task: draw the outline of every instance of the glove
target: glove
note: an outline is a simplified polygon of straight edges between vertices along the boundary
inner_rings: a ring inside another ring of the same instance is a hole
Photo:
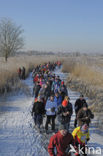
[[[89,137],[87,140],[87,143],[90,139]]]

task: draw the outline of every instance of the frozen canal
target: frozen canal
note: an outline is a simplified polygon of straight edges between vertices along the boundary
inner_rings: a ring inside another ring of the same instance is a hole
[[[32,117],[31,116],[30,112],[32,105],[33,98],[29,94],[28,96],[20,92],[20,93],[16,95],[8,96],[5,98],[2,97],[0,100],[0,156],[48,156],[48,152],[46,150],[43,145],[43,142],[42,135],[37,132],[31,125],[33,125]],[[90,135],[91,141],[90,139],[89,145],[95,147],[100,147],[102,150],[103,148],[103,136],[99,134],[101,133],[100,132],[95,126],[95,119],[93,119],[90,128]],[[71,100],[71,103],[74,105],[75,100],[79,97],[79,93],[71,91],[72,90],[68,89],[68,93]],[[31,76],[30,74],[29,78],[24,81],[29,87],[30,91],[32,91],[32,87],[33,85]],[[66,74],[60,72],[62,71],[58,70],[55,73],[65,80],[66,78]],[[75,114],[73,114],[71,122],[71,131],[73,128]],[[103,153],[100,155],[103,156]]]

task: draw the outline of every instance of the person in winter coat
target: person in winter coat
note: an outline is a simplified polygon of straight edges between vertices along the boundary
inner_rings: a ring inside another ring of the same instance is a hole
[[[43,119],[43,115],[45,112],[45,108],[44,103],[43,103],[41,98],[39,96],[36,103],[35,101],[32,109],[32,112],[31,113],[34,118],[34,122],[36,126],[37,124],[37,126],[40,130],[40,127],[42,123]]]
[[[57,104],[57,106],[60,106],[62,103],[62,99],[61,95],[57,92],[56,91],[54,98],[54,100]]]
[[[63,124],[66,125],[67,129],[69,129],[70,122],[72,114],[73,114],[73,110],[72,105],[69,101],[69,97],[66,96],[66,97],[63,101],[61,106],[59,107],[58,108],[58,113],[57,111],[58,116],[58,120]]]
[[[45,99],[47,102],[48,97],[50,97],[51,93],[51,87],[49,82],[48,80],[46,84],[47,86],[45,90]]]
[[[89,127],[89,123],[91,122],[91,118],[92,120],[94,117],[94,115],[89,108],[88,108],[86,103],[84,103],[83,106],[79,111],[77,115],[77,118],[78,126],[82,126],[85,122]]]
[[[37,98],[40,90],[41,88],[40,84],[38,83],[40,82],[36,82],[36,83],[33,88],[33,96],[34,94],[36,99]]]
[[[47,87],[47,85],[45,83],[40,89],[39,91],[39,95],[43,98],[45,97],[45,91]]]
[[[82,149],[83,155],[84,156],[86,156],[85,148],[87,143],[90,139],[89,132],[87,124],[83,124],[82,126],[75,128],[73,132],[72,133],[74,140],[74,146],[76,151],[75,155],[79,156],[80,155],[79,151],[80,152],[78,148]]]
[[[85,100],[83,95],[81,93],[80,98],[77,99],[75,103],[75,111],[76,117],[74,123],[74,127],[76,127],[77,123],[77,115],[78,111],[82,108],[84,103],[86,103],[86,100]],[[88,106],[88,105],[87,104],[87,106]]]
[[[57,76],[57,78],[59,86],[61,85],[61,81],[60,76]]]
[[[21,80],[21,68],[19,67],[18,71],[18,75]]]
[[[59,127],[59,131],[54,135],[50,138],[49,144],[48,147],[48,151],[50,156],[70,156],[70,154],[68,150],[70,144],[74,145],[72,144],[74,143],[73,140],[73,136],[69,133],[64,125],[60,125]]]
[[[21,77],[24,81],[25,79],[25,67],[22,67],[21,72]]]
[[[52,84],[52,90],[55,94],[60,88],[60,85],[57,78],[56,77]]]
[[[60,89],[62,97],[62,101],[63,101],[65,96],[68,96],[68,92],[66,87],[64,83],[64,81],[62,81],[60,87]]]
[[[33,80],[34,83],[38,82],[39,76],[40,75],[36,74]]]
[[[51,120],[52,122],[52,130],[55,131],[55,120],[56,116],[57,106],[56,102],[54,102],[54,97],[52,94],[50,97],[50,100],[47,100],[45,108],[46,112],[46,116],[47,116],[45,127],[46,131],[47,134],[48,132],[48,125],[50,122]]]

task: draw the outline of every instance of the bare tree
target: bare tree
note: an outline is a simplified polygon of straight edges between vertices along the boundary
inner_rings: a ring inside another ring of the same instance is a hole
[[[23,30],[21,27],[22,26],[17,26],[12,20],[5,18],[3,18],[0,23],[0,53],[3,54],[1,55],[5,57],[5,61],[7,61],[8,57],[13,55],[19,50],[23,47],[24,43],[24,40],[22,36]]]

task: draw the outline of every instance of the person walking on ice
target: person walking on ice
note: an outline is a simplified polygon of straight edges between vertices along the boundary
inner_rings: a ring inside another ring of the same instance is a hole
[[[77,115],[80,109],[82,108],[84,103],[86,103],[86,101],[83,94],[82,93],[78,99],[77,99],[75,103],[75,107],[73,108],[75,108],[75,112],[76,116],[74,122],[74,127],[78,126],[77,125]]]
[[[45,109],[46,111],[46,115],[47,117],[45,127],[46,133],[48,133],[48,125],[52,120],[52,131],[55,131],[55,121],[57,108],[57,104],[58,103],[54,102],[54,95],[51,95],[50,97],[50,101],[49,98],[46,103]]]
[[[69,101],[69,97],[67,96],[66,96],[62,103],[63,104],[59,106],[58,109],[57,113],[58,115],[58,119],[62,125],[63,123],[67,128],[68,129],[69,129],[71,117],[73,113],[73,109],[72,105]]]
[[[80,154],[84,155],[82,156],[87,156],[86,151],[87,143],[90,139],[88,125],[87,124],[83,124],[83,125],[76,128],[74,130],[72,133],[74,140],[74,147],[76,151],[75,155],[78,156],[80,156]],[[82,153],[80,153],[81,151]]]
[[[68,151],[68,147],[71,143],[73,145],[74,142],[73,137],[68,131],[69,130],[67,130],[65,125],[60,124],[59,126],[59,130],[56,134],[51,137],[49,143],[48,147],[48,151],[50,156],[71,156],[71,155]]]

